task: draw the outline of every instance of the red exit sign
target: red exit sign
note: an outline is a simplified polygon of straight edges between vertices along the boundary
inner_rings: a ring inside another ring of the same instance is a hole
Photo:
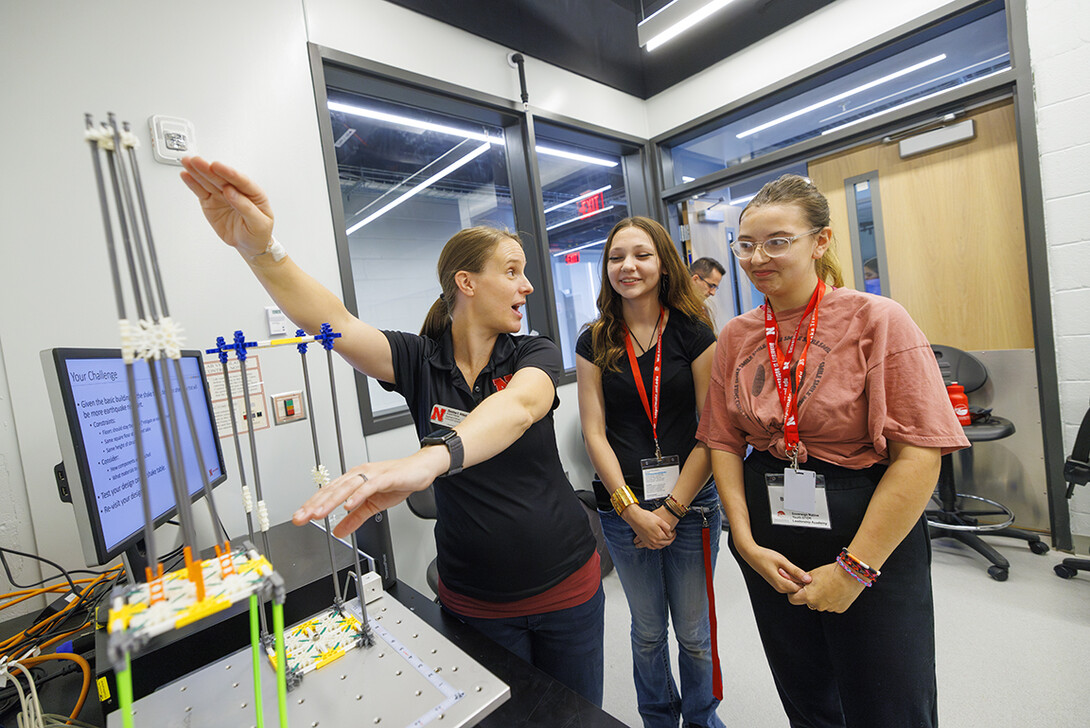
[[[578,206],[578,211],[580,216],[588,215],[604,208],[604,197],[602,192],[596,194],[579,201]]]
[[[580,252],[573,252],[565,255],[565,263],[570,265],[571,264],[575,264],[580,262]]]

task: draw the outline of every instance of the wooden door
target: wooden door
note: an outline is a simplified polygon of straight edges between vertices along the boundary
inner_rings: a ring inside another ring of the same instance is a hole
[[[876,142],[816,160],[808,164],[809,176],[830,201],[833,227],[848,286],[857,287],[853,279],[846,179],[877,171],[891,298],[904,306],[931,341],[973,351],[1033,348],[1033,339],[1018,156],[1013,103],[1008,99],[973,111],[964,118],[974,119],[976,132],[974,139],[901,160],[897,143]]]

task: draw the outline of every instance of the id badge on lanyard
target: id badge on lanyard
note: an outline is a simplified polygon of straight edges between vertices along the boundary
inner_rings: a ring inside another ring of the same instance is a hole
[[[825,291],[825,283],[820,280],[801,318],[786,352],[781,351],[778,342],[779,329],[771,304],[765,299],[765,327],[766,341],[777,390],[784,412],[784,440],[786,452],[791,459],[791,464],[784,469],[782,476],[770,474],[766,475],[773,524],[825,528],[830,528],[827,500],[825,496],[824,477],[798,467],[799,434],[797,393],[804,373],[808,351],[816,330],[819,305]],[[795,367],[791,367],[791,362],[802,324],[812,312],[803,351]]]
[[[772,525],[778,525],[824,529],[831,528],[824,476],[816,474],[811,471],[798,471],[788,466],[781,475],[771,473],[764,475],[768,493]]]
[[[657,499],[664,498],[671,493],[680,475],[680,458],[675,455],[662,455],[657,436],[657,420],[661,382],[662,350],[662,332],[656,324],[658,330],[652,382],[652,397],[650,401],[645,389],[630,334],[626,328],[626,350],[636,387],[651,425],[655,446],[655,457],[640,460],[644,499]],[[660,323],[665,312],[664,308],[660,308]]]

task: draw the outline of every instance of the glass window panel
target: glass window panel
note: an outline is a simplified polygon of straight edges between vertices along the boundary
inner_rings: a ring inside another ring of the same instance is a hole
[[[435,271],[440,249],[461,228],[484,224],[515,230],[502,128],[331,89],[328,90],[330,123],[332,128],[356,299],[361,320],[383,329],[417,332],[440,290]],[[373,417],[405,408],[403,399],[368,380]]]
[[[690,181],[805,140],[827,134],[897,111],[909,103],[933,97],[939,99],[944,92],[975,82],[1010,68],[1006,18],[1002,3],[990,3],[985,10],[951,20],[949,25],[925,39],[913,35],[865,57],[829,70],[763,102],[751,105],[716,123],[710,131],[671,147],[674,184]]]
[[[620,154],[573,145],[568,138],[561,140],[560,130],[546,123],[537,124],[537,159],[541,184],[559,330],[558,334],[565,370],[575,367],[575,343],[582,326],[597,317],[597,297],[600,285],[602,256],[608,233],[617,222],[628,216],[628,205]]]
[[[698,211],[716,210],[715,222],[718,226],[715,242],[692,250],[692,257],[708,256],[717,259],[728,270],[720,283],[719,292],[708,302],[715,311],[717,324],[721,327],[731,318],[752,309],[763,302],[763,296],[752,284],[728,246],[738,236],[738,219],[745,206],[765,184],[787,174],[807,175],[806,164],[800,162],[732,182],[728,185],[710,189],[696,200],[690,202],[690,225],[708,225],[710,217],[706,216],[704,222],[692,219]],[[678,237],[677,220],[676,214],[672,219],[674,237]],[[694,240],[697,234],[691,233]]]

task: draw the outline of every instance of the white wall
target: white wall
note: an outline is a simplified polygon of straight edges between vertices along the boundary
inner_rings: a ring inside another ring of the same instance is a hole
[[[1065,455],[1071,453],[1078,427],[1090,401],[1090,279],[1090,147],[1090,47],[1090,12],[1083,0],[1027,0],[1030,58],[1033,74],[1052,297],[1056,341]],[[1072,533],[1090,537],[1090,488],[1079,488],[1070,503]]]

